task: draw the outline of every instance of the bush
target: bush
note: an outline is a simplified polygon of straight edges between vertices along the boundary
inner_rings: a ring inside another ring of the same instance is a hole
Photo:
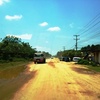
[[[96,62],[83,59],[80,59],[78,62],[78,64],[88,65],[97,66],[97,63]]]
[[[91,60],[90,65],[95,66],[97,66],[97,63],[92,61]]]
[[[78,64],[80,64],[89,65],[89,61],[88,60],[80,59],[79,61],[78,59]]]

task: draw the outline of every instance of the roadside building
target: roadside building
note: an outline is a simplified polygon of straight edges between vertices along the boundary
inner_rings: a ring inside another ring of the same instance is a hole
[[[94,61],[98,63],[100,63],[100,51],[97,51],[93,53],[94,55]]]

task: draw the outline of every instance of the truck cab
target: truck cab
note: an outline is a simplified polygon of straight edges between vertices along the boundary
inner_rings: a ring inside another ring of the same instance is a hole
[[[45,63],[45,59],[46,61],[44,54],[42,53],[35,53],[34,56],[34,63]]]

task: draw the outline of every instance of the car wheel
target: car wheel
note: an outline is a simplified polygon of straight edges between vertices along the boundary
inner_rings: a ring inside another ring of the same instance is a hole
[[[45,60],[44,58],[44,62],[45,64]]]

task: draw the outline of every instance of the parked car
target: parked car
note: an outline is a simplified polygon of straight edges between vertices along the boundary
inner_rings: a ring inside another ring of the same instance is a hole
[[[82,59],[79,57],[73,57],[73,61],[78,62],[79,59]]]
[[[70,60],[70,58],[68,57],[62,57],[61,56],[60,61],[64,61],[69,62]]]
[[[34,56],[34,63],[45,63],[46,59],[43,53],[35,53]]]

